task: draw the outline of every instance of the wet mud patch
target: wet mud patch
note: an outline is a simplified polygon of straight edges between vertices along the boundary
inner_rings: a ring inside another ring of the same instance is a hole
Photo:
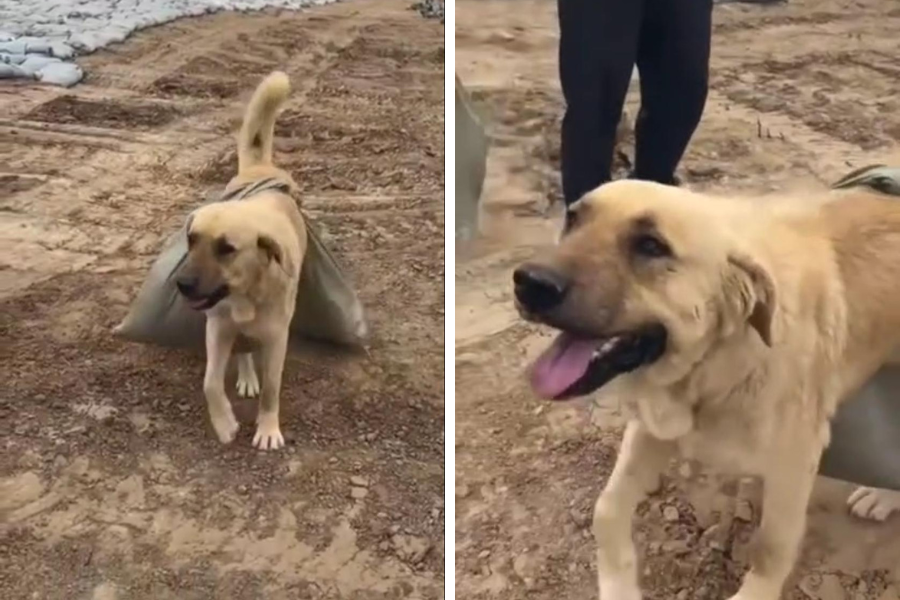
[[[148,91],[159,97],[186,96],[201,99],[215,99],[222,100],[234,98],[247,88],[247,83],[241,80],[175,72],[161,77],[152,82]]]
[[[419,193],[429,191],[442,191],[443,164],[434,156],[405,153],[399,157],[382,154],[372,155],[367,158],[349,159],[336,162],[321,156],[309,154],[299,155],[295,154],[282,160],[282,166],[291,172],[302,192],[339,191],[351,193]]]
[[[285,111],[276,125],[276,152],[295,152],[302,149],[313,150],[318,154],[342,158],[360,158],[383,154],[427,153],[432,151],[424,138],[431,137],[431,132],[419,122],[411,121],[404,124],[398,120],[394,123],[372,120],[368,123],[355,120],[351,122],[337,117],[339,110],[316,113]]]
[[[77,124],[95,127],[124,128],[140,131],[154,130],[170,123],[182,113],[175,107],[158,103],[142,102],[130,102],[107,100],[89,100],[70,95],[63,95],[38,106],[23,117],[27,120],[49,123]]]
[[[29,177],[13,174],[4,174],[0,176],[0,197],[5,199],[9,196],[18,192],[26,191],[34,188],[44,183],[43,179],[35,177]]]

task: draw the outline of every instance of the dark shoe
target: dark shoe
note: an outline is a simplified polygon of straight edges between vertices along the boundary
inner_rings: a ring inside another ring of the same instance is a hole
[[[681,187],[682,183],[681,179],[677,175],[673,175],[671,179],[666,181],[653,180],[664,185],[669,185],[675,187]],[[642,179],[635,176],[633,171],[626,177],[629,179]]]

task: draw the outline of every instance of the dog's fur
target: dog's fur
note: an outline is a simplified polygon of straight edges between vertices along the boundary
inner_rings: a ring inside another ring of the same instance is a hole
[[[226,367],[236,341],[247,337],[258,349],[262,378],[261,391],[251,354],[238,354],[238,391],[243,395],[261,394],[254,445],[262,449],[281,448],[284,442],[279,423],[279,397],[290,323],[293,316],[300,273],[307,246],[307,238],[302,216],[291,194],[269,189],[239,201],[212,203],[195,211],[188,222],[189,251],[186,261],[178,275],[180,282],[188,281],[193,287],[188,300],[200,305],[223,289],[227,295],[207,311],[206,342],[207,363],[203,387],[213,427],[220,441],[226,444],[234,439],[238,426],[225,390]],[[260,84],[249,103],[238,139],[238,173],[227,186],[226,192],[265,178],[275,178],[293,191],[297,187],[289,175],[271,164],[275,119],[289,92],[289,82],[285,73],[273,72]]]
[[[665,353],[655,362],[618,377],[615,391],[632,413],[613,473],[595,506],[593,528],[598,546],[598,576],[601,600],[640,600],[636,554],[632,539],[632,515],[638,503],[658,485],[659,475],[673,456],[690,457],[729,472],[762,476],[764,483],[763,515],[748,573],[733,600],[777,600],[795,561],[805,527],[805,514],[821,453],[829,441],[829,423],[840,401],[848,397],[889,358],[900,337],[900,201],[861,189],[766,199],[713,197],[647,182],[621,181],[602,186],[575,204],[576,226],[539,264],[569,276],[572,288],[554,314],[528,318],[599,338],[657,322],[669,333]],[[638,230],[661,239],[674,253],[657,259],[634,255],[630,241]]]

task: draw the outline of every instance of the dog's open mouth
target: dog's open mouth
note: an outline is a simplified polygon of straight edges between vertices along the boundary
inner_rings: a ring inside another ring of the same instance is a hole
[[[562,400],[586,395],[599,389],[617,376],[654,362],[660,358],[665,351],[668,331],[662,325],[654,324],[629,333],[624,333],[602,338],[584,338],[564,331],[560,333],[548,349],[541,354],[531,368],[531,384],[537,394],[548,399]]]
[[[223,284],[210,294],[203,296],[185,297],[188,304],[192,309],[200,311],[208,310],[212,308],[229,295],[229,290],[227,284]]]

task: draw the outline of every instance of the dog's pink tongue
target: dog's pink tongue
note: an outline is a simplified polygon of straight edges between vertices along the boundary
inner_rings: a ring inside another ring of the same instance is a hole
[[[549,399],[555,398],[561,394],[585,374],[597,345],[596,341],[575,338],[565,333],[561,333],[549,348],[540,355],[532,367],[531,382],[533,389],[539,396]]]

